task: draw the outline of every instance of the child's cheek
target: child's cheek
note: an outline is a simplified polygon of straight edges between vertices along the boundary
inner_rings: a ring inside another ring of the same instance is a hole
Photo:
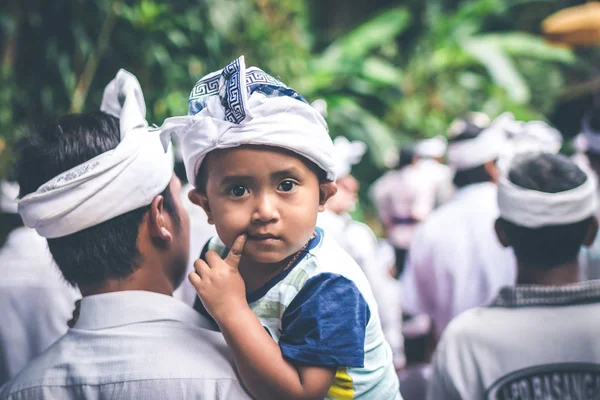
[[[215,226],[219,235],[219,236],[226,246],[231,246],[237,237],[241,234],[246,233],[250,224],[249,218],[240,210],[235,208],[236,207],[227,210],[223,210],[221,214],[214,220],[216,221]]]

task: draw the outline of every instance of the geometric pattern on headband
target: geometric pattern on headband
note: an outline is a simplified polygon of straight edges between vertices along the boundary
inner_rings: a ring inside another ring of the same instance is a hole
[[[225,119],[233,123],[239,124],[246,119],[246,102],[253,93],[258,92],[268,97],[278,97],[285,96],[293,98],[308,104],[302,96],[285,84],[256,67],[246,69],[241,56],[217,73],[211,74],[198,81],[192,90],[189,100],[189,115],[195,115],[207,106],[208,99],[213,96],[221,96],[220,100],[225,112]],[[224,88],[219,87],[222,78],[224,82]],[[242,87],[245,86],[245,94]]]
[[[95,161],[85,163],[77,166],[59,175],[43,185],[38,189],[38,192],[43,193],[54,190],[69,183],[70,182],[92,171],[101,164],[98,160],[93,160]]]

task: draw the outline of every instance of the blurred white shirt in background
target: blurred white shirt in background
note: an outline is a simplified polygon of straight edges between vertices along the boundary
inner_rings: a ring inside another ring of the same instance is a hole
[[[37,234],[35,230],[24,227],[13,229],[9,235],[4,246],[0,250],[0,386],[15,375],[32,359],[46,349],[68,330],[67,321],[71,318],[76,299],[82,296],[66,282],[52,258],[45,239]]]

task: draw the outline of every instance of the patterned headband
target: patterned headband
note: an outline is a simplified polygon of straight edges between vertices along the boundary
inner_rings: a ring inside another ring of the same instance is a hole
[[[246,68],[243,55],[219,71],[214,72],[199,80],[191,91],[188,103],[189,107],[188,115],[194,115],[206,108],[209,100],[215,96],[220,96],[220,100],[225,112],[225,119],[230,122],[240,124],[246,120],[248,107],[247,103],[254,92],[262,93],[266,97],[276,97],[285,96],[293,98],[308,104],[306,100],[294,90],[257,67]]]

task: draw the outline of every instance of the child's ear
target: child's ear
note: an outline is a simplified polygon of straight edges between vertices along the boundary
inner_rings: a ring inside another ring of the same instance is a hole
[[[188,197],[191,202],[203,208],[207,215],[209,224],[214,224],[212,214],[207,195],[195,188],[188,192]]]
[[[333,196],[337,193],[337,186],[335,182],[327,181],[320,184],[319,187],[320,196],[319,197],[319,212],[324,211],[326,202]]]

